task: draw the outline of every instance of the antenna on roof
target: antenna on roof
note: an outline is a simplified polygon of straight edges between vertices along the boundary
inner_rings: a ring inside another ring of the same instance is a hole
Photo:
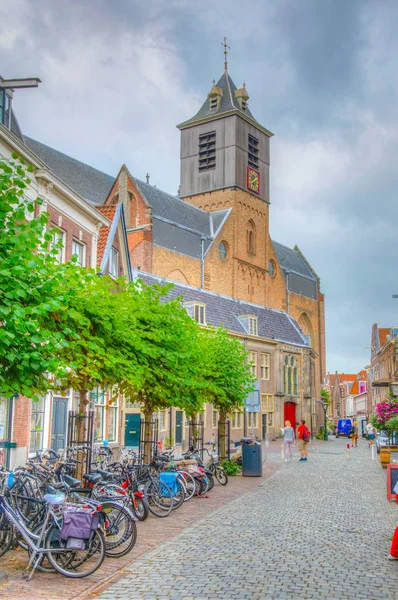
[[[11,129],[12,103],[13,93],[15,89],[38,87],[39,83],[42,83],[40,79],[35,77],[23,79],[12,79],[8,80],[4,79],[0,76],[0,122],[9,129]]]
[[[148,172],[146,175],[146,183],[149,184],[150,176]]]

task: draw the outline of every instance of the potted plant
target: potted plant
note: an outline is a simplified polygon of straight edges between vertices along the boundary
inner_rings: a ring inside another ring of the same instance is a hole
[[[383,467],[387,467],[391,459],[391,452],[398,452],[398,400],[391,392],[386,399],[376,405],[376,417],[371,421],[379,431],[383,430],[387,431],[389,438],[389,444],[380,448],[380,461]]]

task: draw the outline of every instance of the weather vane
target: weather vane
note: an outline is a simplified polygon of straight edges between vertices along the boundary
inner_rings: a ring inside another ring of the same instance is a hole
[[[230,49],[230,48],[227,44],[227,39],[228,38],[224,37],[224,42],[220,43],[224,46],[224,51],[225,59],[224,63],[225,67],[225,71],[227,71],[227,59],[228,49]]]

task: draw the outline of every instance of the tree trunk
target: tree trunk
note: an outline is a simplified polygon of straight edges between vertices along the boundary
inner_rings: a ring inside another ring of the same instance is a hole
[[[227,439],[226,432],[226,425],[227,413],[224,411],[220,411],[219,426],[219,442],[220,446],[218,450],[219,452],[221,464],[227,459],[226,444]]]
[[[142,438],[144,442],[143,447],[143,460],[144,464],[148,464],[151,460],[153,456],[154,450],[154,445],[153,432],[154,434],[153,425],[153,413],[152,409],[148,407],[144,407],[144,412],[143,410],[144,418],[144,434]]]
[[[87,429],[88,417],[87,408],[89,404],[89,393],[87,389],[79,390],[79,404],[78,417],[75,422],[75,446],[83,445],[87,439]],[[87,451],[79,451],[76,457],[79,462],[76,466],[76,472],[75,474],[77,479],[82,479],[84,472],[84,459]]]

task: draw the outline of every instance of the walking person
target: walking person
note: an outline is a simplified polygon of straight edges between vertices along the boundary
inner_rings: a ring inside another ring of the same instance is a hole
[[[300,451],[301,457],[298,461],[307,461],[308,457],[308,451],[307,447],[310,440],[310,432],[308,428],[305,423],[305,420],[301,420],[299,426],[297,430],[298,436],[298,447]]]
[[[369,422],[366,426],[367,435],[368,441],[368,448],[369,448],[373,445],[375,437],[375,430],[373,424]]]
[[[291,422],[288,420],[285,421],[284,435],[283,439],[284,439],[285,462],[292,461],[292,449],[294,442],[294,430],[291,426]]]
[[[351,432],[352,436],[352,447],[358,447],[358,425],[357,421],[354,421]]]

